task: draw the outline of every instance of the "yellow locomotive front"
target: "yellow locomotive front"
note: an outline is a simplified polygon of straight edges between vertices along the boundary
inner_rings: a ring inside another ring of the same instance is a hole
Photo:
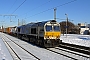
[[[51,21],[51,22],[46,23],[44,27],[44,37],[45,43],[43,44],[47,47],[52,47],[59,46],[60,42],[61,44],[60,35],[61,35],[60,24],[55,21]]]

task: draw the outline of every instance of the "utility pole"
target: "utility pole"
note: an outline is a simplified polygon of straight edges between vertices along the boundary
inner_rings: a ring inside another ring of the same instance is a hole
[[[19,25],[19,18],[18,20],[18,27]]]
[[[0,21],[2,25],[1,28],[3,33],[3,27],[4,21]]]
[[[54,20],[56,20],[56,8],[54,8]]]
[[[65,14],[66,16],[66,38],[67,36],[67,30],[68,26],[67,25],[68,20],[68,16],[69,15]]]

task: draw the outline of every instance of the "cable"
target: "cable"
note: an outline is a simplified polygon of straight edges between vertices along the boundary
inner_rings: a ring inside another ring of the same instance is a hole
[[[26,0],[24,0],[13,12],[12,14],[17,11],[20,7],[20,6],[24,4]]]
[[[76,1],[77,0],[72,0],[74,1],[70,1],[63,4],[59,5],[55,7],[56,8],[69,4]],[[50,10],[54,9],[54,6],[53,8],[48,9],[44,11],[38,13],[28,17],[29,19],[29,17],[33,17],[34,16],[45,12]]]
[[[54,8],[49,8],[51,9],[48,9],[44,11],[38,13],[31,16],[30,17],[43,13],[52,9]]]
[[[61,5],[55,6],[58,7],[69,4],[70,3],[77,1],[75,0],[71,1],[70,1]]]
[[[17,0],[15,0],[13,4],[10,9],[9,11],[8,9],[8,14],[9,12],[13,7],[15,4]]]
[[[44,5],[52,1],[50,0],[34,8],[30,11],[28,11],[30,12],[38,8],[39,8]],[[25,14],[29,13],[27,11],[27,13],[25,13]],[[23,15],[24,15],[24,14],[23,14]]]

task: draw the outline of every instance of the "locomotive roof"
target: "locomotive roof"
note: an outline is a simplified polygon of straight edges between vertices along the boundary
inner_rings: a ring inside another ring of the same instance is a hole
[[[18,26],[18,28],[20,28],[26,26],[31,26],[35,23],[27,23],[29,24]]]
[[[43,23],[44,24],[48,22],[57,22],[54,20],[48,20],[48,21],[36,22],[39,23]]]
[[[45,23],[50,22],[57,22],[54,20],[47,20],[49,21],[45,21],[34,23],[29,23],[25,25],[19,26],[18,25],[18,29],[19,27],[28,26],[36,26],[40,25],[41,26],[45,25]]]
[[[45,23],[50,22],[57,22],[54,20],[50,20],[46,21],[38,22],[36,23],[32,25],[35,25],[37,24],[43,26]]]

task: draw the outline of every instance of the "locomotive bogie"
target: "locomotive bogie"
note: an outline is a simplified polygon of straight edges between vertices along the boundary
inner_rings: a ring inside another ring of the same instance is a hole
[[[59,46],[60,42],[61,43],[59,39],[55,40],[56,39],[46,39],[44,43],[45,45],[43,46],[48,47],[55,47]]]

